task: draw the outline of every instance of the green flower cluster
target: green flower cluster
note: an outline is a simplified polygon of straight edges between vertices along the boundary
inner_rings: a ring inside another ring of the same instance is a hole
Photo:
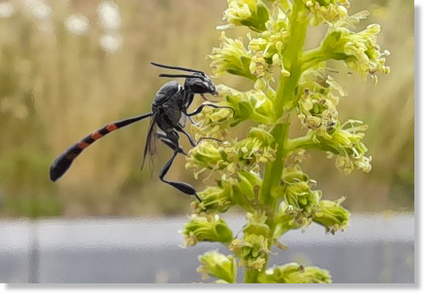
[[[331,278],[328,272],[316,267],[304,267],[296,263],[267,268],[272,245],[284,248],[279,239],[291,230],[308,228],[313,222],[324,226],[327,232],[335,233],[348,227],[350,214],[342,205],[344,197],[334,201],[322,199],[322,192],[316,188],[316,182],[305,173],[301,166],[310,150],[316,149],[325,151],[327,158],[335,158],[335,164],[338,169],[348,174],[357,169],[367,172],[371,169],[371,157],[367,155],[368,150],[362,141],[368,127],[360,121],[349,119],[341,123],[337,108],[341,99],[347,95],[332,75],[339,73],[326,66],[328,60],[343,61],[345,66],[377,81],[377,73],[388,73],[389,69],[385,64],[386,51],[382,52],[377,42],[380,25],[371,25],[361,32],[353,32],[354,25],[367,17],[367,11],[348,16],[349,1],[343,0],[228,0],[228,7],[223,15],[227,25],[221,26],[220,46],[214,49],[208,57],[215,75],[220,76],[232,74],[246,78],[254,84],[251,90],[239,90],[223,85],[217,87],[219,93],[225,100],[221,104],[235,110],[205,108],[196,118],[197,123],[193,128],[198,138],[215,138],[221,141],[203,141],[189,152],[186,167],[193,170],[196,178],[203,176],[217,181],[199,194],[203,202],[193,202],[194,213],[182,232],[188,247],[207,240],[223,243],[232,254],[227,256],[216,252],[209,252],[199,257],[201,275],[218,278],[217,282],[234,283],[238,266],[245,268],[245,282],[286,283],[329,283]],[[247,222],[235,235],[219,215],[228,211],[232,206],[246,210]],[[303,51],[307,28],[311,26],[326,25],[327,29],[322,42],[314,49]],[[237,26],[249,28],[245,38],[232,39],[226,36],[226,31]],[[233,128],[243,122],[251,123],[244,138],[232,137]],[[298,122],[305,135],[294,138],[289,137],[290,125]]]
[[[237,26],[246,26],[256,31],[265,31],[265,22],[269,19],[269,15],[267,7],[265,6],[263,2],[255,0],[240,1],[228,0],[229,7],[224,13],[224,19],[226,19],[229,24],[226,26],[222,27],[223,29],[230,28]]]
[[[199,242],[210,241],[216,241],[226,243],[232,241],[232,232],[224,221],[217,215],[193,215],[190,219],[192,220],[186,224],[183,233],[186,239],[185,242],[185,246],[193,246]]]
[[[331,281],[330,276],[328,271],[316,268],[317,267],[305,267],[296,263],[290,263],[282,266],[267,269],[265,273],[260,277],[263,283],[330,283]]]
[[[199,260],[201,264],[197,271],[202,274],[202,278],[205,279],[209,278],[209,276],[215,277],[219,279],[216,283],[234,283],[236,276],[237,272],[237,268],[235,260],[232,256],[226,256],[215,251],[210,251],[201,256],[199,256]]]
[[[322,62],[329,59],[333,59],[343,61],[347,67],[359,73],[364,77],[370,76],[374,79],[375,85],[378,81],[377,73],[389,74],[390,69],[386,64],[386,57],[391,53],[387,50],[382,51],[377,41],[377,37],[381,30],[380,24],[371,24],[364,30],[357,32],[352,31],[356,24],[370,16],[368,11],[363,11],[354,15],[341,19],[330,26],[324,39],[319,47],[308,51],[303,54],[302,60],[306,63],[306,67]]]
[[[264,213],[248,213],[247,216],[248,223],[243,228],[243,237],[234,239],[229,246],[229,248],[236,256],[239,260],[240,265],[252,269],[259,271],[262,271],[266,263],[269,252],[269,237],[270,229],[266,222],[267,218]]]
[[[327,23],[329,24],[337,22],[339,20],[347,18],[347,10],[351,4],[346,0],[303,0],[304,4],[311,14],[310,24],[313,26],[316,26],[323,23]]]

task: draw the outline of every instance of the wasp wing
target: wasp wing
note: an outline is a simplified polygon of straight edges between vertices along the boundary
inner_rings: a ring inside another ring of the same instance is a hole
[[[148,153],[149,155],[149,166],[150,174],[153,175],[154,167],[154,157],[157,153],[156,148],[156,140],[157,138],[156,133],[157,125],[156,123],[158,115],[157,113],[154,113],[152,117],[151,118],[150,124],[148,130],[145,148],[144,151],[142,164],[141,169],[142,170],[145,164],[145,160],[146,160]]]

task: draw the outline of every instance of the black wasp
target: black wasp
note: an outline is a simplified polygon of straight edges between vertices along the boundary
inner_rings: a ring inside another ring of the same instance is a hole
[[[188,113],[188,109],[194,98],[195,94],[200,94],[204,100],[209,101],[203,94],[211,94],[215,96],[218,94],[215,86],[209,77],[202,71],[187,68],[164,65],[152,62],[151,64],[155,66],[170,69],[191,72],[191,74],[160,74],[159,77],[180,78],[185,78],[185,82],[183,86],[176,81],[171,81],[164,84],[155,95],[150,112],[139,116],[111,123],[85,137],[70,147],[56,158],[50,168],[50,180],[55,181],[65,173],[79,154],[85,149],[93,143],[111,132],[147,118],[151,116],[143,158],[143,162],[141,170],[144,165],[147,155],[150,155],[150,173],[153,171],[152,157],[156,152],[156,139],[160,139],[165,144],[173,150],[173,155],[161,170],[159,176],[160,180],[174,187],[187,195],[194,195],[200,202],[201,200],[193,186],[182,182],[169,181],[164,179],[174,160],[179,153],[186,155],[179,143],[179,132],[184,134],[188,139],[193,148],[198,144],[192,138],[184,129],[185,122],[187,117],[192,121],[191,117],[200,113],[204,107],[209,106],[215,108],[228,108],[234,111],[231,107],[225,106],[220,106],[210,103],[205,103],[199,106],[195,111]],[[161,130],[157,132],[157,126]]]

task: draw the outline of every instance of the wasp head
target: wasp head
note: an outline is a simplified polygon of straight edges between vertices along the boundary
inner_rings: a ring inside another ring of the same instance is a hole
[[[185,78],[184,89],[189,93],[195,94],[199,94],[203,96],[203,94],[207,94],[218,95],[218,93],[214,84],[208,76],[204,72],[197,70],[182,67],[165,65],[153,62],[151,64],[158,67],[176,70],[188,72],[192,72],[192,74],[160,74],[159,77],[166,77],[173,78],[171,77],[181,78]]]
[[[201,72],[196,72],[191,76],[187,78],[186,79],[184,85],[184,89],[190,93],[197,94],[204,94],[209,93],[207,94],[217,95],[218,93],[214,84],[212,81],[205,73]]]

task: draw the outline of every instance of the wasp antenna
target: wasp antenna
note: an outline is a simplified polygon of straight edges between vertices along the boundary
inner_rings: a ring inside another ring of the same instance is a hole
[[[172,74],[160,74],[159,77],[176,78],[197,78],[197,76],[192,75],[188,75]]]
[[[201,71],[189,68],[182,67],[176,66],[170,66],[154,62],[151,62],[151,64],[158,67],[170,69],[177,70],[185,71],[190,72],[192,72],[205,73]]]

